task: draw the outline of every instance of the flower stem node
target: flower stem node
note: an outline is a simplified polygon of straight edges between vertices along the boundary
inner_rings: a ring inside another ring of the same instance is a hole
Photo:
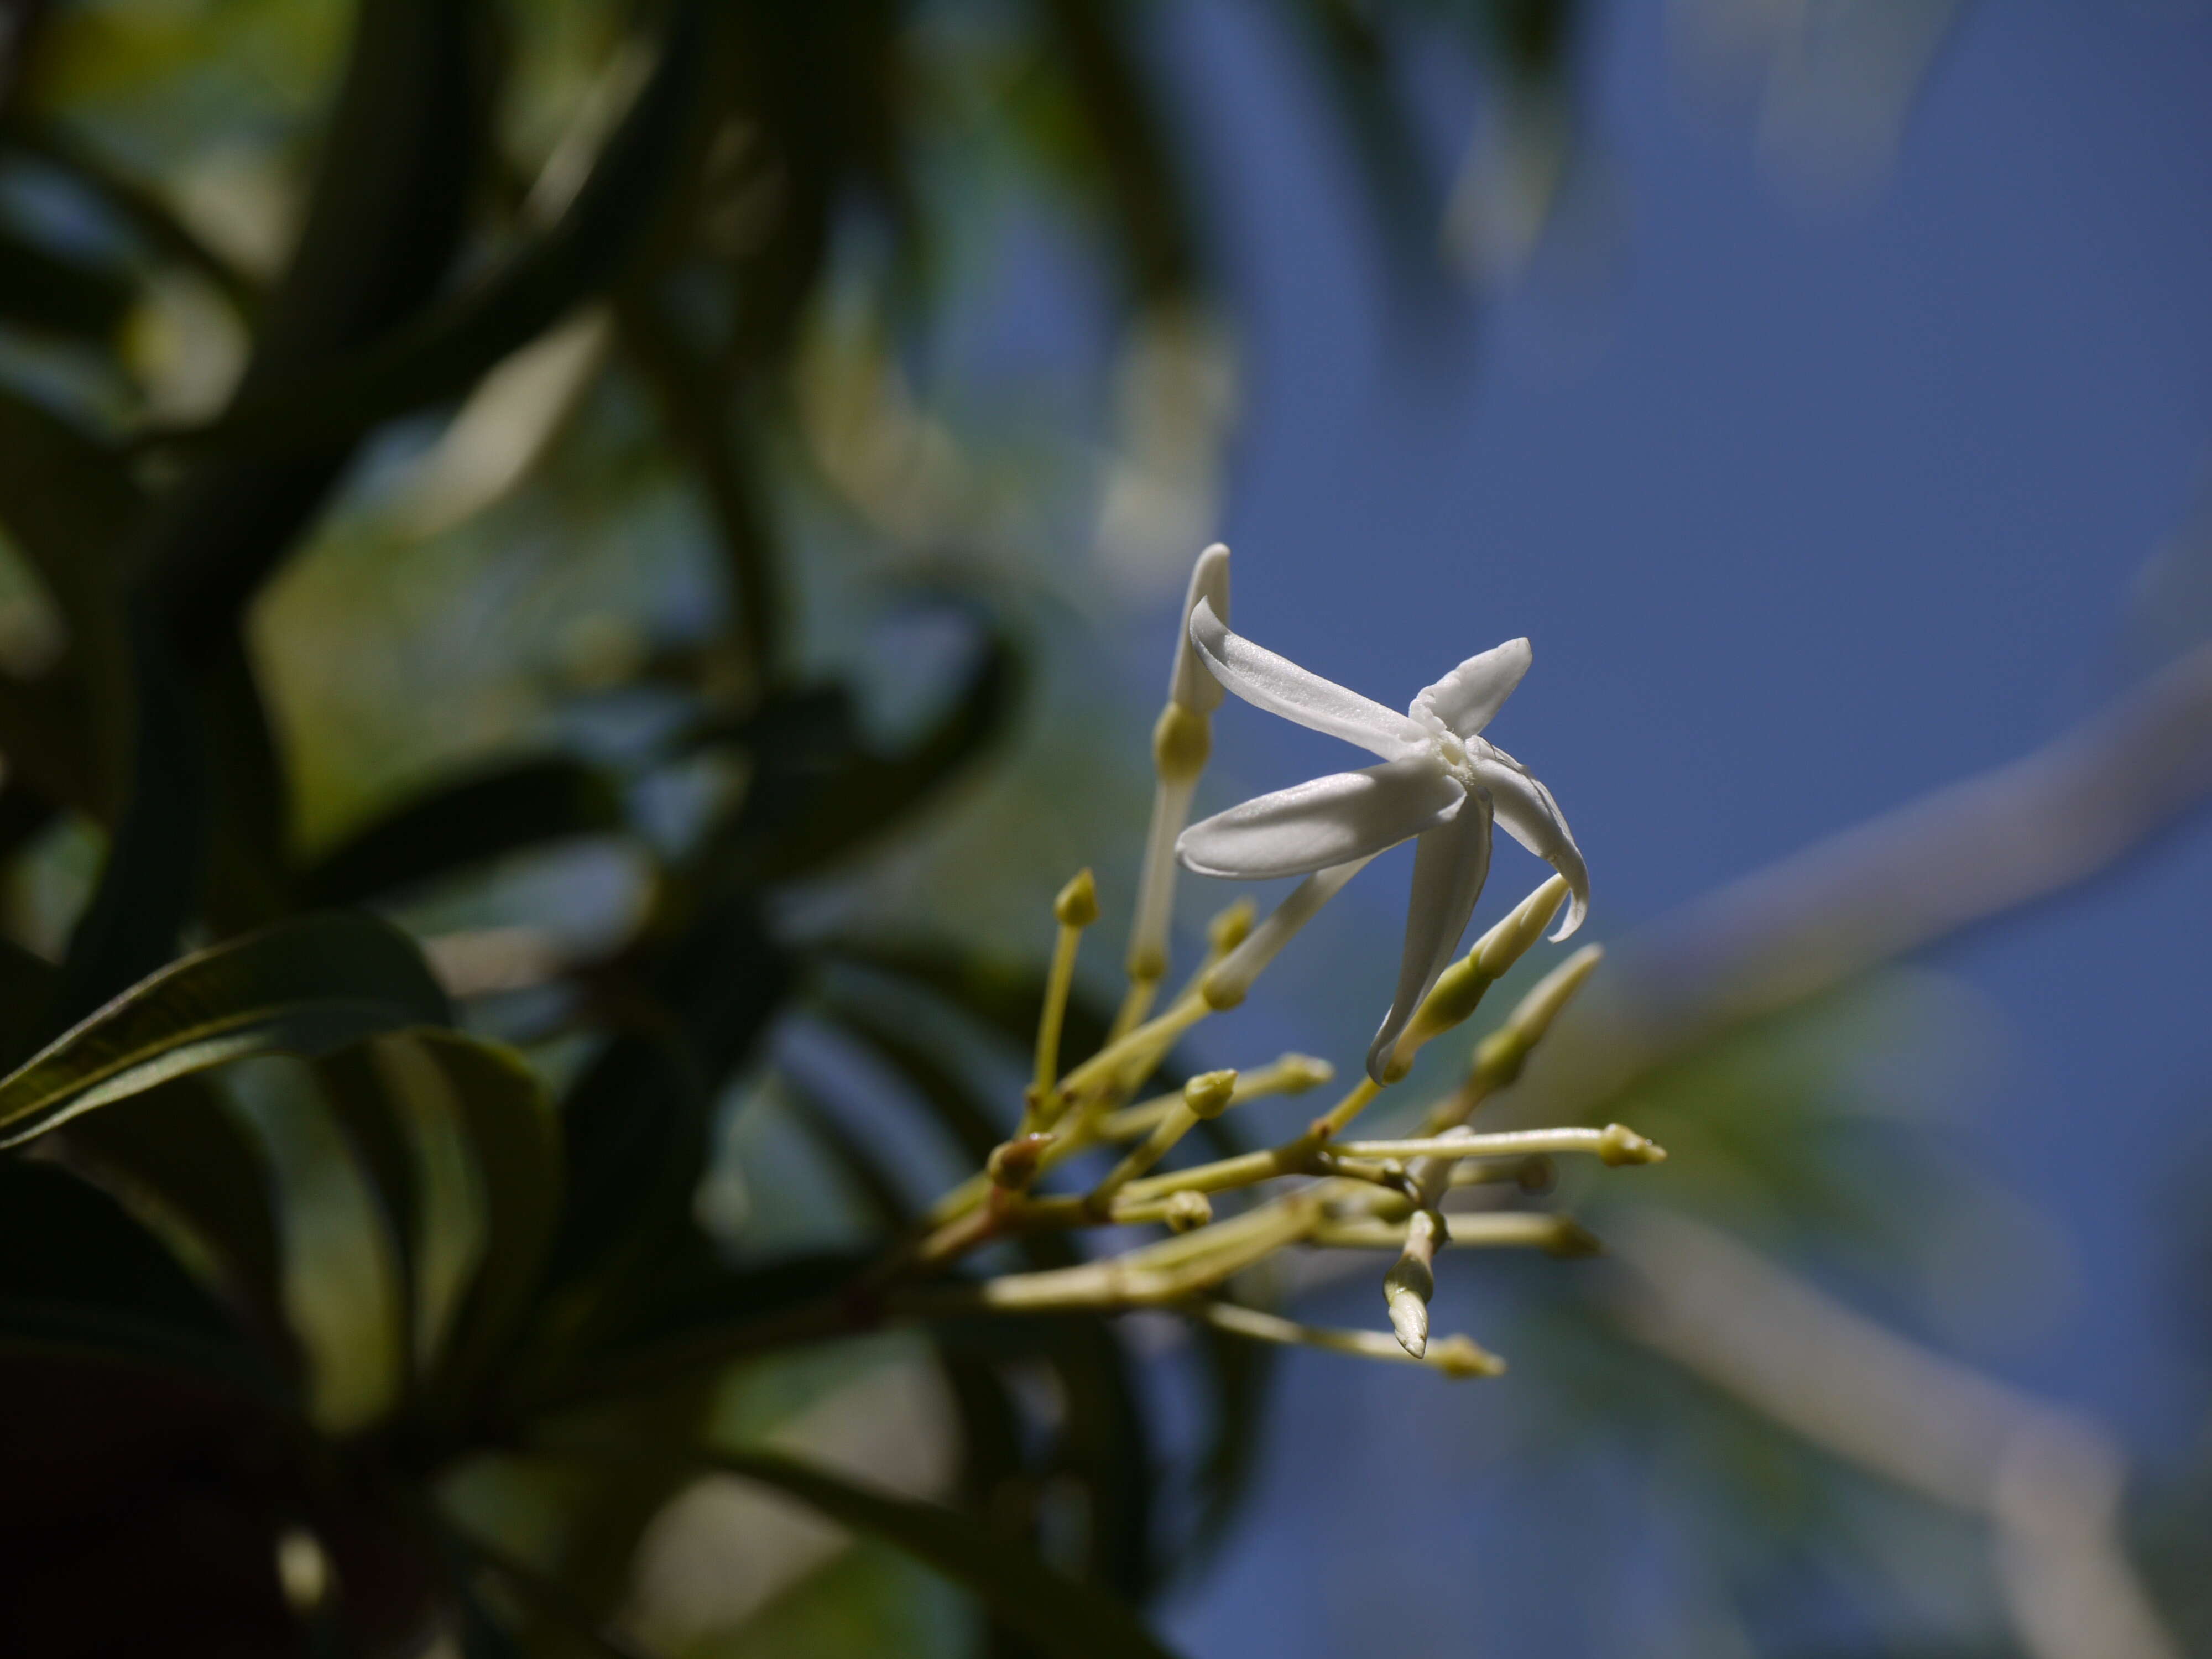
[[[1211,1200],[1203,1193],[1183,1191],[1170,1194],[1164,1202],[1162,1219],[1170,1231],[1176,1234],[1189,1233],[1209,1224],[1214,1217]]]
[[[1221,1069],[1201,1073],[1190,1079],[1184,1085],[1183,1098],[1194,1115],[1200,1120],[1209,1120],[1218,1116],[1229,1107],[1234,1097],[1239,1073],[1234,1069]]]
[[[1099,907],[1093,872],[1087,867],[1081,871],[1061,889],[1054,902],[1054,916],[1063,927],[1086,928],[1098,919]]]
[[[1048,1133],[1034,1133],[1018,1136],[995,1147],[988,1159],[987,1169],[993,1185],[1011,1191],[1023,1191],[1037,1176],[1043,1153],[1055,1138]]]
[[[1613,1123],[1601,1132],[1597,1145],[1598,1156],[1604,1164],[1615,1167],[1664,1162],[1668,1155],[1664,1148],[1619,1123]]]

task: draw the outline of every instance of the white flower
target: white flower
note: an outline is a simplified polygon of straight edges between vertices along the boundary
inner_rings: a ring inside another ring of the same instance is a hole
[[[1527,848],[1551,863],[1571,886],[1571,905],[1554,939],[1572,934],[1587,914],[1586,866],[1551,793],[1516,761],[1478,735],[1525,674],[1533,655],[1527,639],[1516,639],[1469,659],[1416,696],[1406,716],[1319,677],[1231,632],[1203,599],[1190,612],[1188,635],[1217,680],[1243,700],[1310,728],[1341,738],[1381,757],[1382,764],[1326,776],[1252,799],[1187,829],[1176,844],[1182,863],[1200,873],[1249,880],[1309,873],[1363,862],[1411,837],[1418,844],[1401,972],[1394,1001],[1368,1054],[1368,1072],[1378,1083],[1404,1027],[1454,955],[1487,875],[1493,818]]]

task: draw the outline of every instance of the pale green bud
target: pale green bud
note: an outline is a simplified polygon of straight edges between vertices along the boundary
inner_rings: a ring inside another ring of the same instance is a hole
[[[1222,1069],[1199,1074],[1190,1079],[1183,1087],[1183,1098],[1193,1115],[1201,1120],[1214,1118],[1228,1108],[1233,1099],[1238,1074],[1234,1069]]]
[[[1087,927],[1097,920],[1099,908],[1095,882],[1091,870],[1086,868],[1081,871],[1061,889],[1054,902],[1054,913],[1056,920],[1064,927]]]

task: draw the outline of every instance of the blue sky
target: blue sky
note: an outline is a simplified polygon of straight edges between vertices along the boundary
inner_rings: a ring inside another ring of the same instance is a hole
[[[1697,97],[1670,66],[1662,7],[1606,8],[1593,44],[1589,134],[1621,211],[1618,254],[1577,301],[1523,290],[1467,327],[1392,312],[1347,168],[1297,70],[1247,5],[1192,9],[1177,60],[1244,324],[1247,410],[1234,453],[1223,533],[1237,551],[1238,626],[1305,665],[1395,702],[1471,651],[1525,632],[1536,665],[1492,733],[1554,787],[1591,861],[1599,937],[1617,935],[1820,836],[2036,747],[2141,672],[2124,647],[2129,584],[2212,486],[2212,21],[2197,7],[2021,3],[1972,9],[1930,76],[1889,182],[1856,210],[1809,214],[1759,167],[1747,113]],[[1996,1009],[2007,1037],[1998,1077],[1958,1139],[2058,1222],[2078,1257],[2079,1291],[2044,1340],[1988,1361],[2016,1380],[2100,1413],[2148,1456],[2193,1420],[2170,1346],[2180,1153],[2209,1156],[2212,821],[2201,814],[2111,878],[1932,952]],[[1346,1639],[1309,1587],[1259,1607],[1260,1587],[1330,1570],[1282,1481],[1218,1585],[1178,1620],[1197,1651],[1340,1652]],[[1328,742],[1231,709],[1218,749],[1238,776],[1278,784],[1342,762]],[[1386,939],[1402,902],[1402,870],[1341,901]],[[1298,1382],[1294,1410],[1377,1404],[1367,1381]],[[1462,1501],[1443,1483],[1414,1481],[1407,1536]]]

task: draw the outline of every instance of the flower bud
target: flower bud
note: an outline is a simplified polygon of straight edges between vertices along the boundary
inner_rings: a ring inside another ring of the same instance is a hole
[[[1061,889],[1054,902],[1054,915],[1063,927],[1086,927],[1097,920],[1099,911],[1095,880],[1091,871],[1087,867],[1081,871]]]
[[[1210,1224],[1214,1215],[1211,1201],[1203,1193],[1185,1190],[1170,1194],[1165,1201],[1162,1219],[1171,1232],[1180,1234],[1190,1232]]]
[[[1230,614],[1230,550],[1218,542],[1203,550],[1194,565],[1180,618],[1181,623],[1169,691],[1170,705],[1203,717],[1220,705],[1224,691],[1188,640],[1188,618],[1201,600],[1207,602],[1215,615],[1226,623]]]
[[[1668,1155],[1663,1147],[1618,1123],[1607,1125],[1600,1134],[1597,1149],[1600,1158],[1609,1166],[1653,1164],[1664,1161]]]
[[[1483,975],[1493,981],[1503,976],[1525,952],[1542,938],[1544,930],[1570,892],[1565,878],[1555,875],[1542,884],[1483,935],[1468,957]]]
[[[1482,1348],[1463,1334],[1455,1334],[1438,1342],[1425,1356],[1428,1363],[1448,1376],[1456,1379],[1500,1376],[1507,1369],[1504,1360]]]
[[[1209,946],[1217,956],[1224,956],[1237,948],[1250,934],[1256,915],[1256,908],[1249,897],[1240,897],[1216,915],[1209,922],[1207,930]]]
[[[1194,1116],[1202,1120],[1215,1118],[1231,1103],[1239,1074],[1234,1069],[1221,1069],[1199,1074],[1188,1080],[1183,1088],[1183,1100]]]
[[[1385,1277],[1384,1291],[1392,1328],[1401,1345],[1415,1358],[1423,1357],[1426,1347],[1429,1321],[1427,1302],[1434,1289],[1433,1272],[1427,1263],[1403,1257]]]

